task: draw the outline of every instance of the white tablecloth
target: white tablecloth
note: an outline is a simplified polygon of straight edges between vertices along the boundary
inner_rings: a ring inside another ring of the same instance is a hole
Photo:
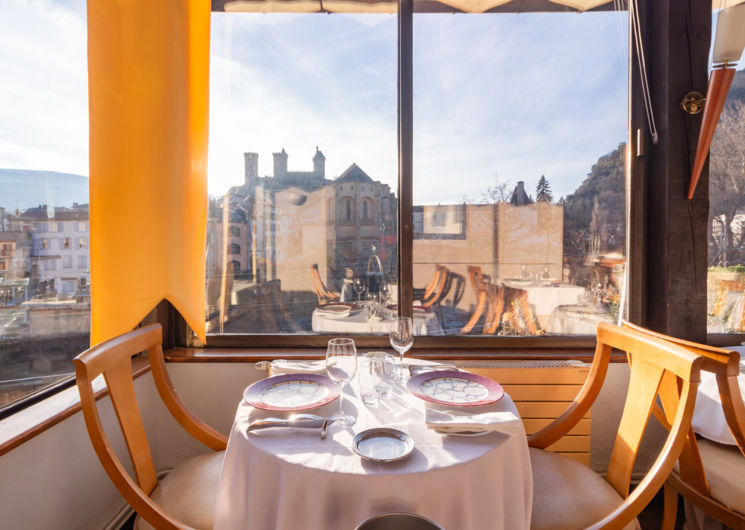
[[[692,425],[695,432],[706,438],[719,443],[736,445],[735,441],[726,422],[720,399],[715,375],[709,372],[702,371],[692,421]],[[740,374],[738,378],[741,394],[745,400],[745,360],[740,361]],[[739,346],[725,348],[740,352],[741,357],[745,355],[745,347]]]
[[[276,414],[258,410],[242,402],[238,409],[226,452],[216,506],[215,529],[287,530],[352,530],[357,524],[378,513],[394,511],[414,512],[430,518],[450,530],[529,529],[532,503],[532,477],[525,432],[508,434],[498,432],[476,437],[445,436],[427,429],[424,423],[424,402],[397,387],[391,398],[369,408],[351,394],[345,395],[345,409],[358,415],[356,426],[346,428],[331,425],[327,439],[322,441],[316,429],[271,429],[245,434],[247,423],[256,417]],[[415,449],[407,460],[397,463],[380,464],[363,461],[350,449],[355,433],[378,425],[406,431],[414,439]],[[517,412],[509,395],[492,407]],[[333,413],[338,405],[336,401],[325,406],[325,413]]]
[[[315,309],[312,314],[312,331],[320,333],[360,334],[389,333],[393,319],[383,319],[375,321],[367,319],[367,314],[365,310],[358,311],[345,318],[327,318],[322,311]],[[443,331],[435,312],[420,314],[415,313],[413,321],[415,335],[419,336],[430,335],[442,335]]]

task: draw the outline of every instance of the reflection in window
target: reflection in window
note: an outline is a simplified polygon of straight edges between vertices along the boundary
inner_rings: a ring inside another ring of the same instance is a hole
[[[624,178],[627,96],[627,27],[627,13],[607,11],[576,14],[414,14],[414,232],[413,255],[415,302],[438,310],[445,334],[522,335],[594,335],[598,321],[616,321],[625,265],[625,203]],[[522,53],[507,53],[504,42]],[[526,64],[523,56],[540,59]]]
[[[86,54],[86,4],[84,0],[67,0],[63,2],[0,2],[0,24],[2,31],[0,42],[0,101],[14,104],[0,104],[0,121],[3,125],[0,135],[0,167],[21,167],[29,169],[0,169],[0,233],[6,268],[0,275],[0,408],[73,375],[71,359],[89,346],[90,302],[87,290],[88,272],[74,264],[89,255],[86,249],[71,248],[71,239],[61,237],[67,233],[87,237],[88,204],[88,116]],[[27,53],[40,47],[50,53]]]
[[[707,302],[707,328],[709,333],[745,333],[745,89],[745,70],[741,69],[736,73],[711,145],[709,173],[709,208]]]
[[[316,311],[320,303],[341,298],[350,302],[364,295],[362,288],[378,293],[384,282],[395,283],[397,240],[395,185],[397,181],[396,129],[396,16],[374,14],[284,14],[214,13],[212,19],[209,189],[211,196],[208,221],[207,274],[207,332],[280,333],[333,333],[334,322]],[[389,204],[383,219],[375,219],[374,204]],[[373,256],[382,264],[368,271],[368,262]],[[241,255],[232,253],[233,243],[241,245]],[[359,292],[350,287],[353,278],[358,278]],[[240,232],[222,225],[227,218]]]

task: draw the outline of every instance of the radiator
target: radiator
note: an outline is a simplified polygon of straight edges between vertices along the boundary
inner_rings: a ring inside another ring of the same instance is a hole
[[[488,377],[498,382],[512,398],[522,418],[527,435],[530,435],[538,431],[564,412],[578,394],[590,371],[590,364],[574,361],[520,361],[480,360],[476,361],[455,361],[459,368]],[[591,444],[591,412],[589,411],[570,432],[547,449],[559,453],[590,466]]]

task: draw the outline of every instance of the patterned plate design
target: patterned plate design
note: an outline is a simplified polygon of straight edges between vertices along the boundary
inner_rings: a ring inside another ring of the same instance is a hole
[[[253,384],[244,391],[244,398],[246,402],[255,407],[265,410],[280,412],[287,412],[311,409],[327,404],[337,398],[339,394],[339,388],[328,377],[318,374],[309,374],[297,373],[295,374],[286,374],[269,377]]]
[[[478,406],[493,403],[502,398],[504,391],[499,384],[488,378],[467,372],[455,370],[438,370],[434,371],[421,373],[409,379],[407,386],[410,392],[421,399],[429,402],[446,405],[467,406]]]

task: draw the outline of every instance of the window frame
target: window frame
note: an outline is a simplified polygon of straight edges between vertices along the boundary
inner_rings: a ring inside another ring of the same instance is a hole
[[[415,238],[413,220],[413,23],[414,8],[413,0],[399,0],[397,18],[398,104],[398,295],[400,316],[413,316],[413,246]],[[473,336],[449,335],[436,337],[420,336],[416,338],[417,350],[475,350],[479,355],[498,356],[528,349],[555,353],[568,350],[594,348],[595,335],[577,336]],[[206,344],[202,344],[190,330],[178,313],[174,319],[177,324],[176,345],[184,347],[229,348],[322,348],[338,334],[314,334],[310,335],[237,333],[233,334],[208,334]],[[630,181],[634,179],[634,173],[641,171],[645,161],[635,163],[633,159],[626,169],[626,248],[628,263],[627,275],[643,270],[645,237],[643,212],[639,206],[645,199],[644,190],[638,190],[633,198],[636,208],[632,203]],[[632,86],[635,81],[632,54],[631,24],[629,24],[628,99],[627,151],[633,147],[631,130],[645,131],[642,99],[632,96]],[[628,317],[635,322],[641,322],[642,294],[643,283],[630,279],[628,290]],[[387,335],[354,335],[355,343],[361,347],[390,347]]]

